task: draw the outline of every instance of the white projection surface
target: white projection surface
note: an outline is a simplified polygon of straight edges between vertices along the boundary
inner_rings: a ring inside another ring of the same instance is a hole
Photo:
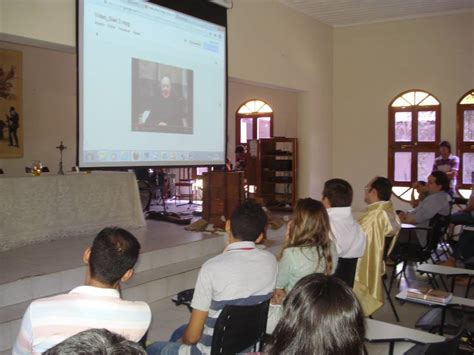
[[[81,167],[166,166],[189,165],[208,165],[225,164],[226,78],[226,28],[161,6],[142,1],[134,0],[83,0],[78,2],[79,90],[79,127],[78,162]]]

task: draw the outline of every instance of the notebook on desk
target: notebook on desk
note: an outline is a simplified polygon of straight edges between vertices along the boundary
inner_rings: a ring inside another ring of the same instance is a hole
[[[448,304],[451,300],[453,295],[449,292],[442,291],[429,288],[411,288],[406,290],[406,298],[409,299],[415,300],[429,304],[437,304],[444,305]]]

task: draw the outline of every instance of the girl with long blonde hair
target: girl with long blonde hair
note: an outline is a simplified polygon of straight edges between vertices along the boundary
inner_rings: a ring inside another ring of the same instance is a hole
[[[329,218],[326,210],[321,202],[310,198],[304,198],[297,201],[294,212],[294,219],[288,225],[287,233],[285,237],[285,243],[279,257],[279,267],[275,293],[273,298],[272,303],[277,304],[281,304],[284,297],[302,277],[312,273],[321,273],[328,275],[334,273],[337,263],[337,253],[335,244],[332,239]]]

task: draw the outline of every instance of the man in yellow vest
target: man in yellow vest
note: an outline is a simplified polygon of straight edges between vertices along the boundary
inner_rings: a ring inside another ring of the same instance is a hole
[[[385,237],[397,236],[400,229],[400,221],[394,210],[390,199],[392,191],[392,184],[387,178],[381,177],[375,177],[369,182],[365,188],[365,195],[364,199],[368,206],[366,211],[359,217],[358,221],[367,237],[365,251],[363,257],[359,259],[357,267],[354,285],[353,289],[361,304],[365,315],[369,316],[382,307],[384,303],[382,277],[385,273],[385,267],[383,258],[385,245]],[[393,238],[390,248],[391,249],[395,243],[395,238]]]

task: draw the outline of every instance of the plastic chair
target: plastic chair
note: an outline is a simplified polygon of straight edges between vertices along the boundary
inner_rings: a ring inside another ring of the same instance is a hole
[[[466,321],[466,317],[463,317],[461,322],[456,333],[453,337],[449,338],[442,342],[437,343],[425,344],[419,344],[415,346],[408,351],[403,354],[407,355],[416,355],[420,354],[433,355],[441,355],[456,354],[459,347],[461,337],[464,333]]]
[[[352,288],[354,284],[355,274],[357,266],[358,258],[339,258],[336,269],[334,275],[342,280],[351,288]]]
[[[449,216],[444,216],[437,214],[430,220],[429,227],[417,227],[408,229],[409,236],[407,242],[398,242],[390,256],[390,257],[395,263],[390,281],[389,293],[391,290],[394,279],[403,274],[406,279],[406,267],[409,262],[422,263],[430,260],[434,263],[440,260],[439,255],[437,251],[438,245],[442,237],[446,233],[449,222]],[[416,231],[426,231],[426,241],[425,245],[421,245],[418,240],[416,233]],[[397,273],[396,266],[402,262],[402,269]],[[435,255],[436,259],[432,256]]]
[[[265,333],[268,313],[269,300],[259,304],[247,306],[231,305],[225,306],[218,318],[215,325],[211,348],[211,355],[228,354],[236,354],[245,350],[252,346],[256,349],[263,338]]]

